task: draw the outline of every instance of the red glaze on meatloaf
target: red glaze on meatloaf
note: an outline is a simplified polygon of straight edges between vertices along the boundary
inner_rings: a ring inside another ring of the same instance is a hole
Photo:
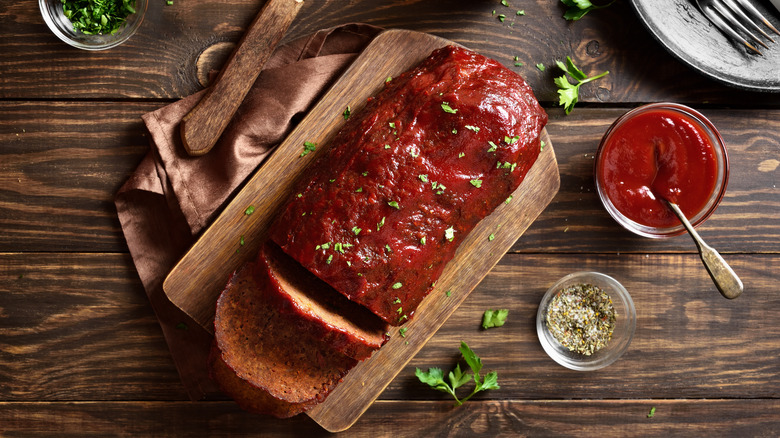
[[[263,294],[253,274],[257,264],[247,264],[233,275],[218,300],[215,321],[215,342],[210,361],[210,372],[225,393],[230,396],[245,410],[283,418],[292,416],[304,411],[321,402],[357,362],[304,333]]]
[[[351,300],[360,303],[392,325],[400,325],[413,316],[415,310],[469,231],[516,189],[539,155],[541,131],[548,119],[523,78],[496,62],[463,48],[450,46],[434,51],[422,64],[387,83],[382,91],[346,123],[334,139],[330,148],[312,167],[309,176],[300,182],[271,230],[271,237],[290,256]]]
[[[312,274],[287,255],[274,242],[266,242],[258,255],[256,274],[258,283],[277,309],[287,315],[300,332],[306,332],[325,343],[330,347],[354,359],[363,360],[367,358],[387,341],[387,324],[364,307],[350,301],[327,284]]]

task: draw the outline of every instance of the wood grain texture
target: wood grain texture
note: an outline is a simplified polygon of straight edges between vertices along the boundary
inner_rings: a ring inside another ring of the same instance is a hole
[[[305,417],[280,420],[248,414],[229,402],[190,403],[182,402],[114,402],[14,403],[0,402],[0,431],[9,435],[74,437],[93,436],[147,436],[164,437],[201,436],[207,430],[210,437],[241,437],[246,436],[283,437],[295,436],[320,437],[345,436],[359,438],[394,437],[456,437],[497,436],[535,437],[585,436],[666,437],[672,432],[676,436],[699,436],[703,433],[719,436],[750,437],[774,437],[780,435],[780,424],[775,413],[780,409],[779,400],[656,400],[652,399],[616,400],[522,401],[509,399],[498,401],[475,400],[457,409],[448,402],[378,401],[355,426],[342,434],[330,434]],[[647,416],[653,407],[655,412],[651,419]]]
[[[421,350],[420,326],[411,324],[406,338],[394,337],[395,347],[419,351],[379,395],[379,400],[448,401],[448,396],[424,386],[414,376],[415,368],[439,367],[450,370],[457,362],[459,341],[465,341],[481,356],[486,370],[497,370],[501,389],[477,395],[479,400],[518,400],[632,398],[672,399],[685,398],[776,399],[780,391],[780,329],[775,322],[780,318],[780,298],[776,292],[778,254],[737,254],[729,260],[745,281],[746,293],[732,302],[719,296],[695,254],[582,255],[581,254],[506,254]],[[130,258],[127,254],[17,253],[0,255],[0,399],[11,402],[58,401],[81,400],[85,401],[186,400],[186,396]],[[624,356],[605,370],[582,374],[556,365],[543,351],[535,335],[535,317],[541,296],[559,277],[581,269],[604,272],[618,279],[630,292],[637,308],[637,328],[633,342]],[[481,316],[486,308],[507,308],[510,312],[505,327],[481,330]],[[452,301],[462,292],[453,286]]]
[[[286,38],[287,42],[320,29],[352,22],[364,22],[387,28],[401,28],[431,33],[455,41],[512,66],[516,55],[524,65],[515,69],[526,77],[541,100],[552,103],[558,100],[552,80],[559,72],[553,68],[555,61],[570,55],[588,74],[611,70],[606,78],[582,87],[580,103],[616,103],[670,100],[682,103],[706,101],[723,104],[778,107],[777,96],[755,93],[745,93],[708,79],[680,63],[649,35],[626,1],[586,15],[580,22],[568,22],[562,18],[564,7],[558,2],[514,2],[509,9],[496,1],[451,0],[395,0],[382,2],[321,0],[306,2]],[[194,0],[166,6],[165,2],[151,1],[144,22],[136,35],[123,45],[105,52],[91,53],[68,47],[49,32],[35,3],[22,0],[9,0],[0,3],[0,53],[5,54],[0,61],[0,98],[24,99],[29,98],[63,99],[82,98],[117,99],[121,98],[176,99],[200,90],[195,64],[199,55],[213,44],[239,41],[263,3],[238,0]],[[544,73],[536,69],[537,62],[549,67]],[[497,19],[500,12],[508,17],[503,23]],[[523,9],[526,15],[516,16],[516,9]]]

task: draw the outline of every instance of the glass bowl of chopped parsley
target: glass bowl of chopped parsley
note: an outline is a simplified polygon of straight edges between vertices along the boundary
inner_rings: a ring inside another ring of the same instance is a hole
[[[74,47],[86,50],[104,50],[120,45],[132,36],[141,25],[148,5],[148,0],[39,0],[39,6],[44,20],[52,32],[63,41]]]
[[[576,272],[563,277],[548,290],[542,299],[537,315],[537,332],[541,345],[550,357],[562,366],[575,370],[584,371],[596,370],[612,364],[626,351],[632,339],[636,324],[636,313],[633,301],[628,292],[618,281],[607,275],[595,272]]]

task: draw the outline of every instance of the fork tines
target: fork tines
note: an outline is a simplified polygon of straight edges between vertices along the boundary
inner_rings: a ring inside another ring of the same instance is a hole
[[[762,53],[742,35],[747,35],[755,42],[766,48],[770,48],[752,32],[755,31],[771,42],[775,41],[755,21],[761,22],[777,35],[780,33],[753,5],[746,0],[699,0],[699,5],[703,13],[722,31],[734,39],[742,43],[757,54]],[[745,24],[751,28],[746,27]]]

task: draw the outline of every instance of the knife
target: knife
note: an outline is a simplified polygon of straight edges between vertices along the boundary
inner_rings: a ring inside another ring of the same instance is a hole
[[[192,156],[199,156],[205,154],[214,146],[257,78],[264,65],[287,30],[303,4],[303,0],[268,0],[251,24],[216,79],[200,101],[180,122],[180,133],[185,150]]]

